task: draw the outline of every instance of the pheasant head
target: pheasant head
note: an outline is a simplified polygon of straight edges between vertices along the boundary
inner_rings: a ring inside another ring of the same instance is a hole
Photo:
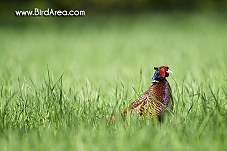
[[[169,68],[168,66],[161,66],[159,67],[154,67],[155,72],[152,78],[152,82],[154,83],[159,82],[165,80],[167,79],[165,78],[169,76],[169,73],[173,73]]]

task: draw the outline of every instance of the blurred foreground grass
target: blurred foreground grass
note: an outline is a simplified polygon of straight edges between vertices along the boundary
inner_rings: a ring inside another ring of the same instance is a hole
[[[0,34],[0,75],[1,79],[0,94],[0,142],[1,150],[118,150],[226,150],[227,126],[227,90],[226,78],[227,38],[227,22],[224,18],[214,14],[177,14],[154,14],[97,16],[93,15],[80,18],[60,18],[56,20],[49,18],[14,18],[15,25],[1,23]],[[153,73],[153,66],[168,65],[174,74],[168,78],[172,88],[175,103],[174,116],[167,118],[162,125],[137,118],[128,119],[124,122],[121,118],[115,123],[109,123],[106,119],[106,115],[119,112],[140,94],[149,87]]]

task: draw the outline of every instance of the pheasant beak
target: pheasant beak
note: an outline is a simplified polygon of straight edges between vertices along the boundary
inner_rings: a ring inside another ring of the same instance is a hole
[[[173,72],[169,69],[165,72],[173,74]]]

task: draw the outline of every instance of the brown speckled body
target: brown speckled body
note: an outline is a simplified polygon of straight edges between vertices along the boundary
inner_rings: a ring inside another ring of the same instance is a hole
[[[150,117],[152,118],[156,117],[159,119],[157,120],[162,120],[163,113],[164,113],[167,108],[169,108],[171,111],[173,106],[171,90],[169,83],[165,78],[165,80],[157,82],[153,82],[149,89],[145,92],[137,99],[129,105],[128,109],[125,109],[124,113],[126,113],[129,111],[132,113],[138,113],[142,116]]]

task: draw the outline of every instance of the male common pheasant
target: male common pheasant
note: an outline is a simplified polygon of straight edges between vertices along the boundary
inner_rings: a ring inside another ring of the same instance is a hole
[[[152,84],[149,89],[133,102],[130,104],[128,108],[124,110],[124,114],[125,116],[129,110],[132,113],[138,113],[142,116],[151,117],[152,119],[155,117],[160,121],[162,121],[163,115],[166,109],[172,110],[173,106],[173,102],[170,85],[169,84],[166,78],[170,75],[168,74],[173,72],[166,66],[162,66],[160,67],[154,67],[155,72],[153,77],[152,78]]]

